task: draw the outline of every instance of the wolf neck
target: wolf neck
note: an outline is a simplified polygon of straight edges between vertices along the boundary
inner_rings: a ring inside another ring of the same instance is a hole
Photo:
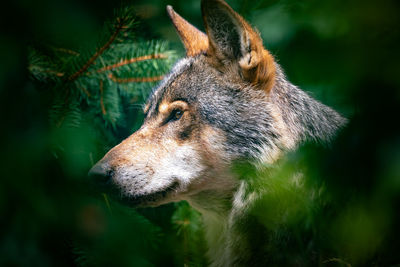
[[[233,199],[236,189],[234,187],[223,192],[214,190],[206,191],[191,197],[188,201],[192,207],[193,207],[201,213],[204,225],[205,235],[208,249],[207,256],[212,266],[229,266],[230,250],[228,247],[230,234],[229,235],[230,229],[229,219],[233,204],[232,198]]]
[[[250,210],[262,191],[254,192],[246,181],[241,179],[231,187],[221,191],[217,190],[202,193],[191,199],[190,204],[202,213],[209,250],[207,255],[211,260],[211,266],[248,266],[255,258],[265,262],[266,254],[262,251],[257,251],[256,241],[264,238],[259,236],[264,234],[265,229],[251,214]],[[294,149],[299,143],[308,140],[324,143],[330,140],[336,131],[345,123],[345,119],[332,109],[320,103],[298,88],[287,81],[281,69],[277,65],[276,85],[272,88],[269,101],[270,105],[266,110],[273,118],[274,127],[281,139],[269,145],[264,155],[261,156],[259,162],[264,164],[273,163],[285,150]],[[275,153],[267,152],[272,150],[278,151]],[[238,178],[233,175],[232,180]]]
[[[198,196],[198,199],[191,199],[190,204],[202,214],[205,232],[205,236],[208,246],[208,257],[211,261],[211,266],[248,266],[248,262],[256,255],[251,247],[252,241],[252,237],[260,235],[260,229],[249,216],[248,210],[257,196],[256,192],[248,193],[248,185],[243,179],[237,183],[235,187],[226,192],[218,198],[214,196],[212,197]]]
[[[311,97],[306,93],[286,80],[285,76],[278,64],[277,67],[277,72],[275,85],[271,92],[271,101],[277,108],[285,126],[286,135],[289,135],[292,140],[295,140],[296,145],[304,141],[315,141],[320,143],[324,143],[330,141],[336,132],[346,121],[342,116],[332,109],[324,105]],[[293,148],[289,146],[288,148]]]

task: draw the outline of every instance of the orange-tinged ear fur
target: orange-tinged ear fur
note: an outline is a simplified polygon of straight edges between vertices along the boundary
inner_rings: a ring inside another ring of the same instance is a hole
[[[273,56],[264,48],[262,40],[257,32],[237,13],[223,0],[202,0],[202,11],[204,23],[209,40],[209,47],[206,53],[211,57],[213,57],[224,64],[235,62],[239,65],[242,77],[247,81],[269,92],[273,86],[275,81],[275,65]]]
[[[209,43],[207,35],[202,32],[188,22],[175,12],[171,6],[167,6],[167,11],[181,39],[186,50],[186,56],[195,56],[206,51],[207,51]]]

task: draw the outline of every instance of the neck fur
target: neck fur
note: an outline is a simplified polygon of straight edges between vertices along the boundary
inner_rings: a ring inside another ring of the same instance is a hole
[[[202,214],[208,246],[208,256],[211,260],[211,266],[232,266],[241,265],[245,266],[253,260],[252,255],[256,253],[254,243],[251,239],[258,240],[262,231],[257,221],[252,218],[248,212],[262,192],[262,188],[257,192],[252,192],[245,178],[232,184],[232,186],[223,190],[219,189],[202,192],[192,197],[187,201]],[[300,143],[308,140],[323,143],[328,142],[339,128],[345,124],[346,120],[334,110],[313,99],[306,93],[286,80],[285,76],[278,65],[275,86],[271,89],[269,111],[274,120],[274,126],[282,138],[274,144],[274,148],[259,158],[258,163],[268,164],[276,162],[284,151],[294,149]],[[265,256],[262,250],[258,255]],[[236,180],[233,174],[231,181]]]
[[[211,261],[211,266],[233,266],[246,259],[245,255],[251,255],[247,245],[248,241],[247,234],[237,230],[237,223],[246,222],[245,218],[247,209],[251,206],[250,203],[255,196],[251,194],[247,195],[247,184],[244,180],[237,183],[235,187],[231,188],[225,192],[204,192],[208,196],[202,195],[198,195],[194,198],[190,199],[188,202],[202,214],[205,231],[205,236],[208,246],[208,257]]]

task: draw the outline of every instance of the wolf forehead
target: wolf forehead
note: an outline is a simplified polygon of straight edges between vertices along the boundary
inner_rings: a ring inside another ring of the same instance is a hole
[[[178,100],[187,102],[202,124],[206,124],[223,131],[226,138],[226,148],[233,156],[254,158],[266,146],[272,146],[279,133],[272,127],[273,119],[268,111],[267,93],[263,90],[254,90],[251,84],[239,79],[236,72],[221,72],[207,61],[207,56],[202,54],[194,57],[185,58],[177,62],[171,72],[149,96],[145,109],[146,121],[158,115],[161,103],[171,103]],[[264,108],[266,112],[260,112],[260,108]]]
[[[171,86],[176,83],[176,79],[179,79],[181,75],[183,75],[185,71],[192,69],[193,59],[191,58],[185,58],[178,61],[167,76],[163,79],[159,86],[155,87],[150,94],[147,100],[147,102],[144,108],[144,111],[147,116],[145,117],[151,117],[157,115],[159,106],[162,101],[167,101],[172,102],[176,100],[183,100],[187,102],[189,101],[188,96],[192,96],[190,97],[193,98],[193,93],[190,94],[184,90],[180,90],[179,91],[180,87],[174,88],[176,90],[171,90]]]
[[[144,111],[149,117],[157,114],[159,106],[162,102],[171,102],[179,100],[182,100],[191,105],[198,105],[203,103],[198,101],[209,98],[210,95],[216,97],[223,103],[227,99],[221,99],[221,97],[232,98],[232,93],[239,92],[240,88],[244,86],[237,83],[228,83],[226,82],[229,78],[227,73],[220,72],[208,62],[206,55],[198,55],[194,57],[184,58],[178,61],[171,71],[163,80],[158,87],[154,89],[148,98]]]
[[[236,104],[241,105],[244,100],[248,100],[256,98],[264,99],[266,95],[261,90],[252,92],[249,90],[243,90],[243,88],[252,86],[237,78],[238,74],[233,72],[222,72],[209,63],[206,55],[201,54],[194,57],[184,58],[178,61],[167,76],[163,80],[159,86],[155,87],[148,97],[144,110],[147,116],[150,117],[157,115],[160,104],[164,102],[170,103],[179,100],[186,101],[189,105],[198,106],[222,106],[225,104],[234,105]],[[233,98],[237,101],[232,102]]]

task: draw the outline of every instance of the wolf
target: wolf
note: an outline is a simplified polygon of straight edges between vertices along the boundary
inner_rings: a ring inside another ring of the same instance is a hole
[[[171,6],[167,6],[167,11],[186,50],[186,57],[178,61],[171,71],[151,93],[144,108],[144,122],[140,129],[109,151],[89,172],[96,182],[103,185],[125,203],[134,207],[143,206],[156,206],[171,202],[185,200],[202,214],[206,238],[209,248],[208,255],[211,266],[243,266],[268,264],[268,256],[260,249],[254,249],[254,237],[260,245],[260,232],[254,220],[247,212],[258,196],[244,179],[240,179],[232,169],[234,163],[240,161],[248,162],[257,168],[273,165],[287,152],[296,149],[303,141],[329,142],[346,121],[339,113],[314,99],[287,80],[283,71],[270,52],[265,48],[258,32],[223,0],[201,0],[201,7],[206,34],[199,30],[176,13]]]

